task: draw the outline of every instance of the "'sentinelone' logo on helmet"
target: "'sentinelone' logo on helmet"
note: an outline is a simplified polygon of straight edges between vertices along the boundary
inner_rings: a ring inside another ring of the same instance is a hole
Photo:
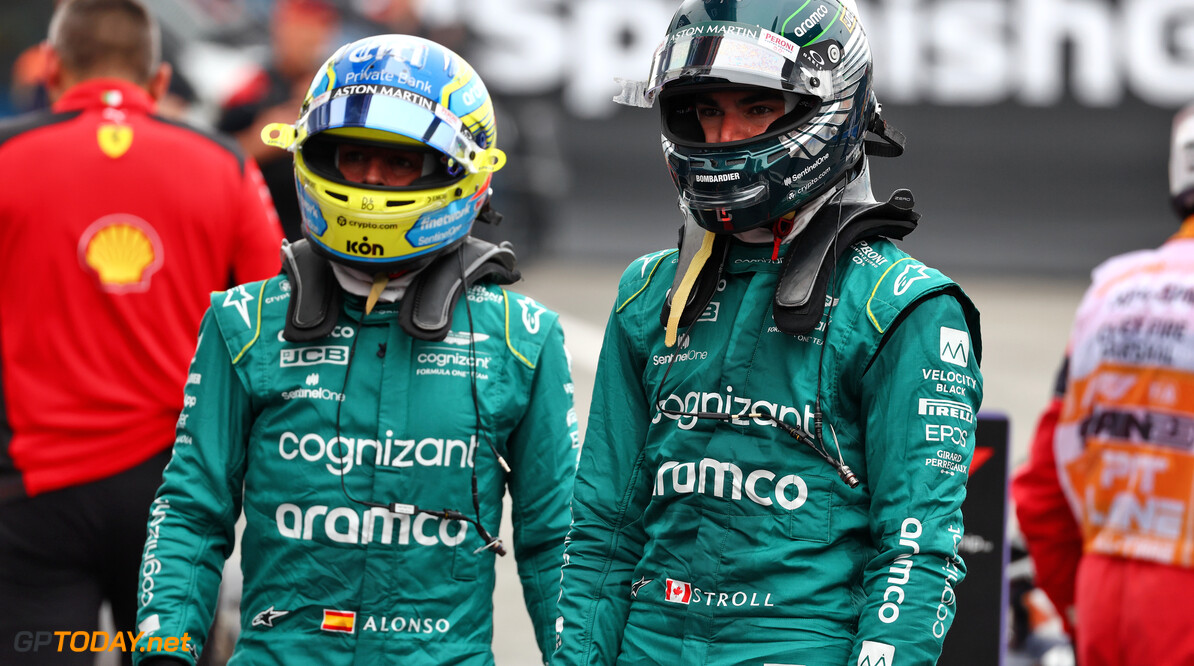
[[[103,217],[91,224],[81,237],[78,246],[78,252],[80,263],[84,270],[95,275],[103,290],[111,293],[142,292],[149,288],[151,276],[163,265],[164,254],[159,236],[151,225],[143,219],[131,215],[116,214]]]

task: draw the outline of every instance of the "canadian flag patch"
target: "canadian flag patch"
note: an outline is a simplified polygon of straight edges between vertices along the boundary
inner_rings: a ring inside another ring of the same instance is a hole
[[[692,588],[690,584],[686,582],[674,580],[669,578],[666,582],[665,598],[667,602],[686,604],[690,603],[692,592]]]

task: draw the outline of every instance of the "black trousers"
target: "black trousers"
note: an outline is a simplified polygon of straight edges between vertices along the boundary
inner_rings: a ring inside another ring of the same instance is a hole
[[[0,504],[0,664],[77,664],[89,666],[95,662],[96,652],[70,650],[71,637],[66,635],[62,651],[58,651],[59,635],[46,645],[46,632],[93,632],[98,630],[99,611],[104,600],[110,603],[116,630],[136,632],[138,578],[150,507],[170,455],[169,448],[132,469],[101,480]],[[123,664],[132,664],[127,652],[122,658]],[[74,645],[83,648],[81,636]]]

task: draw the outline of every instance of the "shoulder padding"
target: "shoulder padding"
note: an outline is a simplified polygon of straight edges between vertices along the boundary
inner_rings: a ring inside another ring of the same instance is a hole
[[[406,332],[417,339],[432,341],[443,340],[449,331],[455,306],[462,292],[474,283],[485,281],[501,284],[511,284],[522,278],[515,266],[516,258],[510,243],[505,241],[498,245],[469,236],[457,249],[439,257],[418,274],[407,289],[400,308],[400,323]]]
[[[778,329],[792,335],[807,334],[819,323],[823,315],[829,279],[840,256],[857,241],[875,237],[902,238],[915,229],[920,215],[913,210],[914,201],[910,191],[902,189],[894,192],[886,203],[864,202],[826,205],[816,214],[786,254],[780,279],[776,289],[773,315]]]
[[[620,278],[618,288],[618,295],[615,307],[616,312],[620,312],[647,290],[661,265],[669,261],[674,261],[677,250],[675,248],[657,251],[640,257],[629,264]]]
[[[860,288],[866,291],[857,295],[862,302],[863,314],[867,323],[884,340],[898,324],[919,304],[931,298],[942,297],[955,299],[960,306],[970,332],[976,358],[981,359],[981,339],[978,310],[959,285],[939,270],[929,267],[890,244],[879,242],[866,247],[867,251],[876,251],[890,261],[880,266],[865,270],[870,279],[858,283]]]
[[[225,291],[211,293],[211,309],[234,363],[239,362],[244,353],[259,339],[262,329],[262,309],[266,296],[267,287],[272,281],[268,280],[238,285]]]
[[[342,292],[335,278],[330,262],[316,253],[307,240],[303,239],[294,243],[282,242],[282,269],[292,283],[292,289],[283,336],[290,342],[308,342],[327,337],[335,327],[342,298]]]

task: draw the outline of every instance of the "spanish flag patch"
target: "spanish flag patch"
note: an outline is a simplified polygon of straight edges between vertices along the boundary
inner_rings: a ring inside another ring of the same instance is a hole
[[[353,633],[355,624],[356,612],[324,609],[323,621],[321,627],[322,631],[336,632]]]

